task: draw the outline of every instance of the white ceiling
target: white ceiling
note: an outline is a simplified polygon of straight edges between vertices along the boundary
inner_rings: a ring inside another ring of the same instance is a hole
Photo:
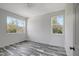
[[[44,14],[48,13],[53,12],[64,9],[66,4],[62,3],[0,3],[0,8],[1,8],[8,11],[12,12],[24,17],[30,17]]]

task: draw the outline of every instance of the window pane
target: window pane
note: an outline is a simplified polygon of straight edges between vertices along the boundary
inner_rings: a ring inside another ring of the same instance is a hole
[[[17,32],[24,32],[25,30],[25,21],[21,20],[17,20]]]
[[[63,25],[64,24],[64,20],[63,22],[64,19],[63,16],[57,16],[57,24],[59,25]]]
[[[60,25],[53,25],[53,33],[61,33],[62,35],[63,31],[63,27]]]
[[[64,17],[62,16],[55,16],[51,17],[51,22],[52,32],[55,33],[62,34],[63,32],[64,19]]]
[[[7,32],[10,33],[16,33],[16,19],[15,19],[11,17],[7,17]]]
[[[51,16],[51,24],[57,24],[56,17],[57,16],[53,16],[52,18]]]

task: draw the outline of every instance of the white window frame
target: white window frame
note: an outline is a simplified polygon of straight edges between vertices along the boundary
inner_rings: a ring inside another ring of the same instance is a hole
[[[8,17],[15,18],[16,19],[16,29],[17,29],[17,22],[18,20],[24,21],[25,25],[24,25],[24,31],[23,32],[18,32],[17,31],[14,33],[7,32],[8,34],[18,34],[18,33],[21,33],[22,34],[22,33],[25,33],[25,29],[26,29],[26,23],[25,20],[22,20],[22,19],[18,19],[14,17],[11,17],[11,16],[7,16],[7,19]],[[8,25],[8,22],[7,25]],[[7,27],[6,27],[7,28]],[[7,30],[7,29],[6,29]]]
[[[50,16],[50,19],[52,22],[51,17],[56,16],[63,16],[64,18],[63,23],[64,21],[63,28],[63,33],[54,33],[52,27],[53,29],[52,24],[51,22],[51,34],[56,35],[64,35],[65,29],[65,18],[64,11],[61,11],[57,13],[52,13],[54,14]]]

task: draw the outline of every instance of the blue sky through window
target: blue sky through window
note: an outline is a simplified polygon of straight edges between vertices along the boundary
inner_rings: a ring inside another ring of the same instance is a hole
[[[16,19],[15,19],[11,17],[7,17],[7,24],[11,24],[13,21],[15,25],[16,23]]]
[[[13,21],[15,25],[16,24],[18,25],[16,26],[23,27],[25,26],[25,22],[22,20],[18,20],[12,17],[7,17],[7,24],[12,24]]]
[[[25,22],[21,20],[17,20],[17,25],[20,27],[24,27],[25,26]]]
[[[57,23],[61,25],[65,24],[64,23],[64,17],[62,16],[57,16]]]

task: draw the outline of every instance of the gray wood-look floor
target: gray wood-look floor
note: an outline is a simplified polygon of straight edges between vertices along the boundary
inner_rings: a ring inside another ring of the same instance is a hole
[[[22,41],[24,42],[20,42],[9,46],[7,46],[0,48],[0,56],[66,56],[66,52],[64,48],[62,47],[53,46],[45,44],[43,44],[35,42],[29,41]]]

